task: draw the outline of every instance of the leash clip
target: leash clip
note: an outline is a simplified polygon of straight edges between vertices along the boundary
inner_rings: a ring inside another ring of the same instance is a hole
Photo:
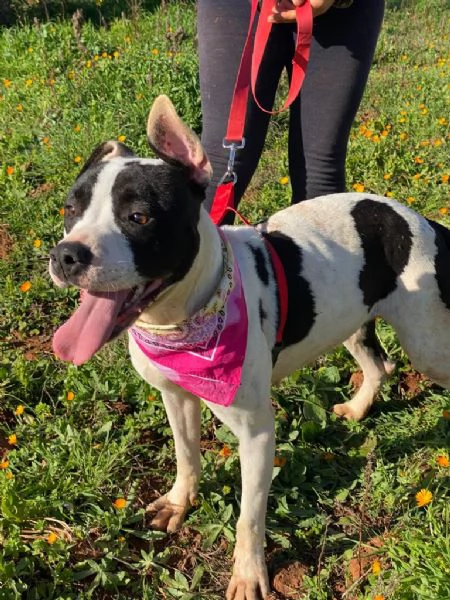
[[[222,145],[224,149],[229,149],[229,156],[228,161],[227,170],[221,179],[219,183],[220,184],[231,181],[234,185],[237,180],[237,176],[234,170],[234,166],[236,155],[236,151],[245,147],[245,138],[243,137],[240,141],[236,141],[228,142],[226,138],[223,139]]]

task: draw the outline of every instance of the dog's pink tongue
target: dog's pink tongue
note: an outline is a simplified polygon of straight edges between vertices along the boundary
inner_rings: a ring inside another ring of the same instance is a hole
[[[118,315],[131,290],[123,290],[116,292],[104,292],[90,293],[86,291],[82,291],[82,300],[80,306],[67,322],[58,329],[53,338],[53,349],[58,358],[71,362],[76,365],[81,365],[92,357],[110,338],[116,324]]]

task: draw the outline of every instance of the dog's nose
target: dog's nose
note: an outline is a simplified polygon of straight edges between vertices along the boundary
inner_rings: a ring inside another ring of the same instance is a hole
[[[79,275],[91,263],[93,256],[91,250],[86,246],[79,242],[60,242],[50,253],[50,257],[53,267],[57,274],[62,272],[66,278],[69,277]]]

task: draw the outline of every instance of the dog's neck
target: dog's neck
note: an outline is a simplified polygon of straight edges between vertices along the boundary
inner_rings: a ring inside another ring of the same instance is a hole
[[[171,286],[158,297],[155,302],[142,312],[136,324],[145,328],[145,325],[154,326],[165,326],[177,324],[189,318],[205,305],[215,292],[223,272],[223,257],[221,239],[217,228],[211,220],[205,209],[201,206],[198,228],[200,242],[197,255],[189,271],[182,280]]]

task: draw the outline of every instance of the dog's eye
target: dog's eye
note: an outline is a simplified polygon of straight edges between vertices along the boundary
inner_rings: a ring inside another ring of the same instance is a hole
[[[148,223],[150,219],[150,217],[144,213],[140,213],[136,212],[137,213],[133,213],[127,218],[132,221],[140,225],[144,225]]]
[[[64,206],[64,215],[70,217],[76,216],[75,215],[75,207],[72,205],[68,204]]]

